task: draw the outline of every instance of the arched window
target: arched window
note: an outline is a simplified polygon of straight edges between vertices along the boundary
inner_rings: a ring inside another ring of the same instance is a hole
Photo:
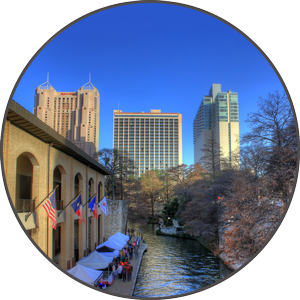
[[[102,182],[99,182],[98,187],[98,202],[101,201],[104,195],[103,194],[103,186]]]
[[[58,167],[56,167],[53,172],[53,190],[57,185],[58,187],[56,189],[56,206],[57,210],[61,210],[63,208],[60,205],[62,199],[61,194],[62,196],[62,189],[61,191],[62,186],[61,181],[62,183],[61,177],[61,173]]]
[[[89,182],[88,183],[88,196],[89,198],[93,196],[94,194],[94,182],[93,178],[90,178]]]
[[[77,219],[75,220],[74,221],[74,257],[76,263],[79,259],[79,223]],[[82,190],[83,179],[81,174],[79,173],[78,172],[75,176],[74,181],[74,197],[78,195]]]
[[[16,185],[16,202],[15,204],[17,212],[27,212],[31,211],[34,207],[33,192],[33,181],[34,165],[38,165],[36,160],[31,153],[22,153],[17,159]]]

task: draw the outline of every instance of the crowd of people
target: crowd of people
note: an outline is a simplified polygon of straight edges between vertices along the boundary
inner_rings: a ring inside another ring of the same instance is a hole
[[[140,238],[138,237],[131,241],[132,240],[132,236],[131,235],[131,239],[128,241],[126,246],[121,250],[118,258],[115,258],[111,266],[111,269],[114,280],[118,277],[119,279],[123,279],[123,282],[126,282],[131,281],[132,271],[133,273],[133,267],[131,263],[129,262],[134,258],[138,258],[139,252]]]
[[[138,258],[139,254],[139,249],[142,237],[138,237],[134,236],[134,228],[130,229],[132,230],[128,229],[128,234],[130,238],[127,243],[119,253],[119,256],[114,258],[113,262],[109,264],[108,270],[112,275],[114,281],[117,278],[121,280],[125,283],[131,280],[133,272],[133,268],[131,260]],[[101,289],[106,289],[106,285],[101,278],[97,285]]]

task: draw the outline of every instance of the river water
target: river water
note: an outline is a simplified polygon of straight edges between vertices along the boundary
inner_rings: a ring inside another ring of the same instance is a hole
[[[129,228],[133,227],[142,231],[143,237],[147,244],[148,248],[143,257],[136,284],[133,297],[169,297],[192,292],[212,284],[218,281],[232,272],[217,258],[197,241],[190,239],[184,239],[166,236],[156,236],[155,231],[158,226],[155,224],[130,224]]]

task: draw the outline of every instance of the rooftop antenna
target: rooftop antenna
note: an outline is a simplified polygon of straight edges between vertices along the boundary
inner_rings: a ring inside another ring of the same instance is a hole
[[[41,89],[50,89],[52,87],[49,81],[49,72],[47,72],[47,81],[39,86]]]
[[[91,73],[89,73],[89,82],[84,85],[83,84],[83,89],[85,89],[92,90],[94,87],[92,83],[91,82]]]

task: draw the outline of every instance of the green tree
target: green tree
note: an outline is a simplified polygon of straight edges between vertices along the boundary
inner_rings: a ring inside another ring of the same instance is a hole
[[[176,197],[171,200],[169,198],[165,204],[164,203],[163,210],[163,214],[165,215],[165,219],[166,218],[170,217],[170,220],[174,219],[178,211],[179,205],[179,201],[177,197]]]

